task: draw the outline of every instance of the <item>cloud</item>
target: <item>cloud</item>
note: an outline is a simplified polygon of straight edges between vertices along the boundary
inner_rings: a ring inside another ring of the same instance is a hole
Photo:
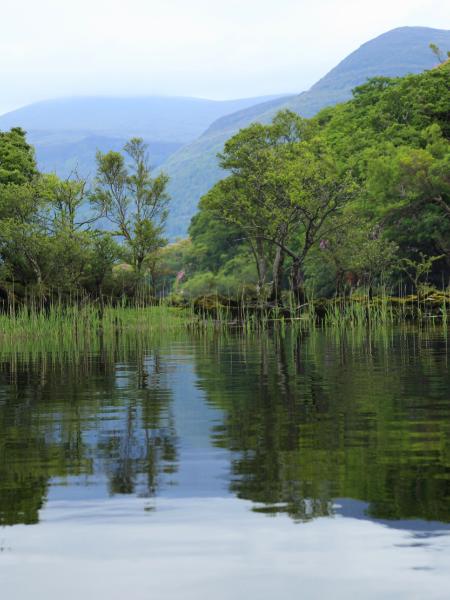
[[[272,93],[297,92],[309,86],[347,54],[369,39],[391,28],[406,25],[424,25],[450,29],[447,0],[389,0],[315,0],[140,0],[64,0],[2,0],[2,35],[0,39],[0,73],[2,84],[0,110],[48,97],[87,94],[143,94],[154,93],[228,98]]]

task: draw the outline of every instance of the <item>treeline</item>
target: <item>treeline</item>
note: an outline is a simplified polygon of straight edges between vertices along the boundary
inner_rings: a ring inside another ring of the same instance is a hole
[[[124,153],[112,152],[97,155],[97,173],[91,185],[75,175],[67,180],[60,180],[57,176],[39,173],[36,166],[33,148],[27,143],[24,131],[17,128],[0,134],[0,298],[4,307],[10,308],[22,304],[44,307],[53,302],[71,303],[94,299],[104,302],[105,297],[113,299],[145,297],[156,294],[158,252],[166,243],[163,233],[167,212],[168,197],[166,193],[167,178],[164,173],[152,178],[146,146],[140,138],[133,139],[124,147]]]
[[[188,295],[215,293],[236,297],[258,297],[262,302],[285,303],[289,295],[302,304],[306,293],[328,297],[360,288],[375,294],[382,288],[392,294],[427,293],[431,287],[448,287],[450,271],[450,65],[448,61],[431,71],[398,79],[376,78],[357,88],[351,101],[323,111],[308,121],[289,111],[280,112],[270,125],[254,124],[242,130],[226,143],[219,162],[228,175],[202,198],[198,214],[193,219],[189,230],[191,242],[178,245],[187,266],[185,282],[180,289]]]
[[[450,274],[450,61],[427,72],[398,79],[376,78],[355,89],[352,101],[322,111],[313,119],[304,119],[289,111],[280,112],[271,124],[253,124],[230,139],[219,157],[225,176],[200,200],[199,211],[190,224],[189,238],[168,245],[163,232],[169,206],[166,175],[152,176],[146,145],[139,139],[132,139],[120,153],[97,154],[97,172],[89,184],[75,176],[67,180],[37,172],[33,151],[20,128],[0,134],[0,298],[5,308],[20,303],[45,305],[54,300],[66,302],[82,299],[150,302],[167,295],[176,301],[212,294],[273,305],[303,305],[306,296],[329,297],[363,289],[370,294],[428,294],[431,288],[447,288]]]

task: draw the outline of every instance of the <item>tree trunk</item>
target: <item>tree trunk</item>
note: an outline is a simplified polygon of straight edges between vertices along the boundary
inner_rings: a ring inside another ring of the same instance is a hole
[[[298,309],[298,307],[305,303],[304,276],[303,267],[303,263],[300,257],[296,257],[292,262],[291,271],[291,284],[294,297]]]
[[[282,279],[283,267],[285,255],[282,249],[277,245],[272,271],[273,271],[273,281],[272,285],[271,294],[269,300],[277,305],[277,306],[282,304],[282,298],[281,294],[282,288]]]
[[[138,254],[135,259],[135,270],[138,276],[139,275],[140,276],[141,275],[143,263],[145,256],[141,255]]]
[[[258,280],[257,291],[258,295],[258,299],[262,298],[264,287],[266,283],[267,275],[267,265],[265,256],[264,251],[264,242],[262,238],[257,238],[256,243],[256,256],[257,264]]]
[[[40,310],[43,310],[44,306],[43,282],[42,277],[42,273],[40,267],[38,263],[33,256],[29,255],[28,258],[30,262],[31,266],[36,278],[38,301]]]

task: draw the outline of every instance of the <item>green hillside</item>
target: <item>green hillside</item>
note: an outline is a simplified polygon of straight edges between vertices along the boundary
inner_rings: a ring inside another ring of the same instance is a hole
[[[288,108],[306,117],[311,117],[324,107],[346,101],[351,97],[352,89],[374,76],[402,76],[409,73],[419,73],[436,65],[436,59],[429,48],[429,43],[435,43],[445,51],[450,49],[450,31],[419,27],[406,27],[390,31],[364,44],[340,63],[308,91],[296,96],[263,103],[223,117],[213,123],[201,137],[178,151],[163,164],[163,168],[169,175],[171,179],[169,187],[172,198],[172,207],[168,227],[172,237],[185,235],[191,218],[195,212],[199,198],[223,175],[218,167],[216,155],[222,149],[224,142],[240,129],[255,121],[266,123],[270,121],[279,109]]]

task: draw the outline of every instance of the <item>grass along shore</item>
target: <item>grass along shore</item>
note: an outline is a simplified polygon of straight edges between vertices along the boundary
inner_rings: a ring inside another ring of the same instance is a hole
[[[385,293],[375,296],[365,293],[356,293],[349,296],[329,299],[315,299],[311,297],[300,307],[288,301],[284,307],[259,304],[250,302],[237,302],[214,294],[199,298],[194,301],[177,305],[161,302],[157,305],[139,306],[106,306],[100,311],[98,304],[88,302],[71,306],[55,304],[43,310],[36,307],[16,307],[14,311],[0,314],[0,344],[10,340],[43,338],[54,339],[80,340],[101,334],[110,335],[126,331],[131,332],[135,331],[160,333],[187,330],[201,330],[233,327],[249,331],[292,323],[317,327],[354,327],[412,322],[429,322],[438,321],[447,324],[450,301],[450,293],[446,291],[433,291],[427,294],[393,297]]]

